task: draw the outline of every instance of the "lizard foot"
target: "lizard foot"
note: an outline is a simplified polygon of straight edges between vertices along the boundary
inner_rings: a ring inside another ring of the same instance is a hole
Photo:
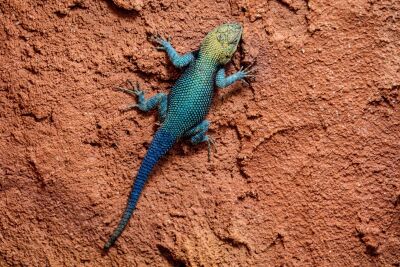
[[[248,86],[250,85],[248,81],[244,78],[252,78],[257,76],[254,73],[259,69],[256,67],[254,67],[255,63],[255,61],[254,61],[251,63],[246,67],[244,68],[242,65],[238,72],[241,77],[242,81],[248,85]]]
[[[137,96],[144,95],[144,91],[140,89],[140,86],[138,82],[135,83],[137,84],[132,84],[134,83],[130,80],[127,80],[128,85],[129,83],[130,88],[122,87],[119,86],[114,88],[119,91],[121,91],[127,93],[131,95]]]
[[[131,95],[136,96],[139,98],[139,104],[134,103],[134,104],[127,105],[126,107],[119,109],[123,112],[127,111],[140,106],[141,98],[144,98],[144,91],[140,89],[140,86],[138,82],[137,81],[135,85],[131,80],[127,80],[127,84],[128,83],[130,87],[126,88],[127,87],[121,87],[119,86],[114,88],[117,90]]]
[[[169,35],[166,39],[162,37],[158,34],[156,35],[152,35],[150,38],[150,40],[154,42],[160,46],[155,47],[159,50],[166,50],[167,48],[166,49],[167,44],[169,44],[171,40],[171,38]]]

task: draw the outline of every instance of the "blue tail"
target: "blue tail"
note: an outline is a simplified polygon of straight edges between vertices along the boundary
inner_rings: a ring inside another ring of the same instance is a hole
[[[126,226],[136,206],[138,199],[151,171],[160,158],[167,153],[167,152],[175,142],[177,140],[173,136],[162,128],[160,128],[156,133],[151,143],[146,155],[141,164],[128,200],[126,208],[119,223],[119,224],[112,234],[107,242],[104,246],[103,250],[108,251],[110,247],[114,244],[117,239],[121,234]]]

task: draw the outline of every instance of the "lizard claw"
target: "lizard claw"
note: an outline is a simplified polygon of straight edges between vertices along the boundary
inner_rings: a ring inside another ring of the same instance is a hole
[[[249,87],[249,82],[244,79],[247,78],[253,77],[257,76],[254,74],[257,70],[258,68],[253,67],[255,63],[255,61],[254,60],[251,64],[244,68],[242,65],[238,72],[239,78],[240,76],[243,82],[245,82]]]
[[[140,88],[140,86],[138,82],[137,81],[135,86],[131,80],[127,80],[127,82],[130,86],[130,88],[123,87],[119,86],[115,87],[115,89],[132,95],[137,96],[143,95],[144,93]]]
[[[127,107],[120,108],[121,113],[122,112],[125,112],[135,108],[138,107],[139,107],[139,105],[135,103],[136,104],[132,104],[125,106]]]
[[[207,135],[207,139],[206,142],[207,140],[208,150],[208,160],[210,163],[211,159],[211,148],[214,148],[214,153],[216,150],[215,141],[212,137],[208,136]]]
[[[138,82],[137,81],[135,85],[131,80],[127,80],[127,84],[128,83],[130,87],[127,88],[125,87],[118,86],[113,89],[115,89],[123,92],[140,98],[141,97],[144,95],[144,91],[141,90]],[[120,111],[124,112],[130,110],[134,108],[139,107],[139,104],[134,103],[134,104],[127,105],[126,107],[120,109]]]
[[[165,45],[170,42],[171,38],[170,36],[166,37],[168,38],[166,39],[162,37],[158,34],[156,35],[152,35],[150,38],[150,40],[154,42],[160,46],[155,47],[157,48],[155,49],[162,50],[166,50]]]
[[[253,67],[255,63],[255,61],[254,61],[246,67],[244,68],[242,65],[239,71],[240,72],[244,74],[245,76],[243,77],[252,77],[256,76],[254,74],[258,69],[257,67]]]

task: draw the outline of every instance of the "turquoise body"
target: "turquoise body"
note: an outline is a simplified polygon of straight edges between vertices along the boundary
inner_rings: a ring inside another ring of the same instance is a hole
[[[214,91],[215,78],[218,67],[218,63],[202,58],[200,54],[198,58],[189,65],[173,87],[168,97],[168,105],[167,114],[164,122],[161,127],[164,130],[177,138],[181,137],[188,131],[202,122],[206,116],[208,112],[212,102]]]

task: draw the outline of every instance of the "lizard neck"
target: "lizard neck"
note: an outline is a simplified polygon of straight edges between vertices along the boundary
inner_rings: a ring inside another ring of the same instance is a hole
[[[199,66],[201,66],[203,72],[207,72],[203,74],[205,74],[209,72],[210,74],[215,72],[219,67],[220,65],[215,57],[212,56],[212,54],[205,53],[201,51],[197,60],[198,67]]]

